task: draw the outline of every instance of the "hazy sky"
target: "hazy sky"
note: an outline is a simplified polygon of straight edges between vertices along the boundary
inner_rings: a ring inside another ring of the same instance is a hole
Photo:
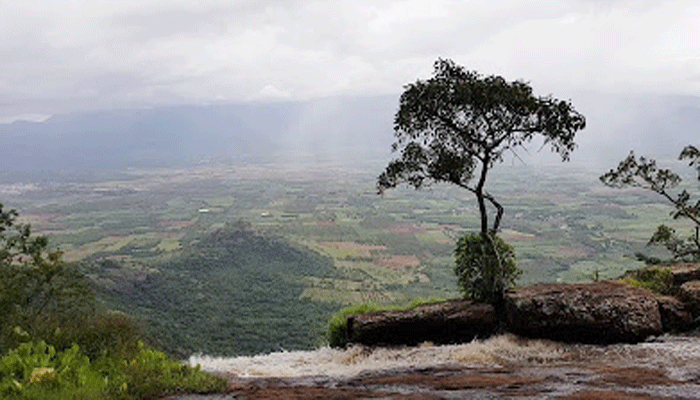
[[[341,94],[399,93],[405,83],[429,77],[436,57],[450,58],[472,70],[530,81],[537,93],[566,98],[576,91],[681,93],[700,96],[700,2],[655,0],[530,0],[526,1],[374,0],[228,0],[224,1],[190,0],[20,0],[0,2],[0,117],[1,121],[97,108],[136,107],[164,104],[200,104],[278,99],[302,99]]]

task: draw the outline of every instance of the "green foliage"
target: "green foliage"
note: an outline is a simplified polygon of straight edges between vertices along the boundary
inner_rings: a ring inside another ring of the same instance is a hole
[[[17,213],[13,210],[5,211],[0,203],[0,319],[3,323],[0,327],[0,351],[5,351],[18,345],[14,331],[14,327],[19,327],[34,337],[46,337],[58,328],[72,325],[77,320],[83,319],[94,313],[95,305],[94,295],[86,278],[76,267],[63,262],[59,251],[48,252],[48,241],[44,236],[32,237],[29,224],[16,224]]]
[[[0,360],[0,397],[13,399],[146,399],[181,393],[221,391],[227,385],[224,380],[211,377],[199,370],[168,360],[165,354],[145,347],[140,341],[141,333],[132,320],[124,314],[96,312],[94,305],[95,298],[83,274],[61,262],[60,252],[47,252],[48,241],[43,237],[33,238],[28,225],[15,225],[17,214],[14,210],[4,212],[0,204],[0,332],[0,350],[4,355]]]
[[[3,210],[3,206],[0,202],[0,264],[4,265],[11,264],[26,264],[32,261],[43,259],[48,242],[46,236],[31,237],[30,224],[17,224],[16,220],[18,213],[13,209],[6,211]]]
[[[29,225],[16,224],[17,213],[13,210],[4,213],[0,204],[0,246],[5,257],[0,260],[0,319],[4,322],[0,327],[0,351],[4,352],[19,345],[27,336],[44,340],[60,350],[69,349],[75,344],[79,345],[91,359],[96,359],[104,353],[121,353],[134,350],[137,342],[142,339],[142,335],[132,320],[124,314],[96,312],[95,297],[88,280],[76,266],[63,263],[59,251],[47,252],[48,242],[45,237],[32,237]]]
[[[367,303],[358,304],[346,307],[333,314],[329,319],[326,328],[326,332],[324,340],[325,344],[331,347],[343,347],[348,344],[349,339],[347,336],[347,318],[352,315],[382,311],[406,309],[411,309],[423,305],[441,302],[446,300],[432,297],[427,299],[421,298],[415,299],[408,304],[398,305]]]
[[[198,352],[214,355],[255,354],[286,349],[309,349],[315,346],[327,316],[331,314],[336,305],[300,299],[305,287],[301,277],[335,277],[336,271],[330,260],[308,250],[294,246],[281,240],[262,236],[241,226],[229,226],[202,237],[197,243],[187,244],[183,250],[183,255],[156,264],[160,273],[151,275],[137,285],[129,285],[117,291],[105,293],[114,303],[128,305],[146,325],[153,344],[173,356],[185,357]]]
[[[648,244],[656,244],[664,246],[673,256],[675,260],[688,261],[700,261],[700,199],[694,202],[691,199],[691,195],[686,189],[674,194],[671,190],[678,186],[682,181],[681,177],[676,173],[668,169],[658,169],[655,160],[642,157],[637,158],[632,151],[629,156],[618,165],[617,169],[611,170],[599,178],[605,185],[616,188],[629,187],[643,188],[657,193],[673,204],[675,210],[670,214],[675,220],[680,218],[690,220],[695,226],[693,234],[686,238],[680,237],[674,229],[661,224],[651,238]],[[689,160],[689,166],[694,167],[698,170],[698,178],[700,182],[700,150],[694,146],[686,146],[682,151],[679,157],[680,160]],[[639,257],[651,261],[657,261],[653,258]]]
[[[109,387],[110,393],[115,398],[138,399],[150,399],[184,393],[203,393],[220,392],[226,389],[226,381],[221,378],[214,377],[201,371],[199,367],[192,367],[169,360],[164,353],[147,348],[141,343],[138,350],[134,356],[128,359],[108,358],[105,362],[96,364],[112,381]]]
[[[105,356],[114,357],[124,357],[137,352],[139,343],[145,338],[142,329],[131,317],[123,313],[114,311],[96,313],[84,319],[75,321],[72,325],[57,329],[46,338],[58,348],[65,348],[77,343],[86,355],[92,360]]]
[[[87,356],[82,354],[77,345],[73,346],[65,351],[57,352],[54,347],[41,341],[36,343],[31,342],[25,343],[7,353],[0,361],[0,393],[4,398],[29,399],[90,399],[107,398],[107,380],[102,375],[100,371],[92,367]]]
[[[684,240],[678,234],[675,229],[662,224],[657,227],[657,229],[649,240],[647,245],[660,245],[664,247],[673,254],[676,260],[689,261],[696,261],[700,260],[700,246],[695,242],[698,240],[697,235],[689,237]]]
[[[136,351],[127,358],[107,357],[92,361],[75,345],[63,351],[59,351],[42,341],[25,343],[7,353],[0,361],[0,397],[11,399],[118,399],[122,400],[157,398],[180,393],[205,393],[225,390],[226,384],[225,380],[213,377],[203,372],[197,367],[193,368],[170,360],[162,353],[147,348],[141,343]]]
[[[527,83],[520,81],[508,82],[501,76],[484,76],[457,65],[451,60],[438,59],[435,63],[434,77],[407,85],[400,99],[400,105],[394,120],[394,129],[397,140],[393,147],[394,152],[401,149],[401,158],[390,162],[376,182],[379,193],[405,182],[418,189],[433,182],[450,183],[472,192],[478,199],[483,235],[487,234],[488,224],[485,199],[495,207],[497,212],[492,230],[498,231],[503,208],[484,188],[488,170],[503,159],[503,153],[514,152],[539,134],[566,161],[575,147],[574,138],[577,131],[585,128],[585,118],[568,102],[548,97],[536,97]],[[472,185],[471,180],[476,176],[478,181]]]
[[[465,297],[472,300],[494,304],[498,303],[502,298],[506,289],[514,285],[517,278],[522,272],[515,266],[515,255],[513,247],[495,235],[490,236],[491,244],[479,233],[464,236],[458,240],[455,252],[456,259],[455,274],[457,275],[460,288]]]
[[[642,269],[636,270],[626,274],[621,280],[624,283],[629,286],[650,290],[657,293],[668,295],[673,293],[673,274],[669,268],[659,267],[648,267]]]

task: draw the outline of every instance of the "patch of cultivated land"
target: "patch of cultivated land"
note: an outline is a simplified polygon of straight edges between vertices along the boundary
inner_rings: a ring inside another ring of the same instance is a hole
[[[387,250],[387,247],[382,245],[369,245],[352,242],[318,242],[317,245],[319,247],[320,251],[336,259],[342,259],[350,257],[358,257],[371,258],[373,253],[379,251]]]
[[[393,256],[382,257],[375,259],[373,263],[379,267],[386,268],[392,270],[405,271],[419,266],[421,262],[419,258],[415,255],[391,255]]]

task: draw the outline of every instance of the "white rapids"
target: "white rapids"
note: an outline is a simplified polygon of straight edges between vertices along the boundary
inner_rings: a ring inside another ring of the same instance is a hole
[[[252,356],[226,357],[214,357],[202,355],[192,355],[188,361],[190,365],[200,365],[203,370],[241,378],[274,377],[292,378],[296,377],[323,376],[338,378],[349,378],[365,372],[398,369],[416,369],[440,366],[481,367],[530,366],[580,365],[593,363],[623,366],[651,367],[667,370],[670,377],[681,378],[700,372],[700,335],[679,336],[675,335],[662,336],[652,341],[636,344],[625,344],[605,346],[583,345],[569,345],[543,340],[521,339],[511,335],[500,335],[484,340],[475,340],[467,344],[435,346],[428,343],[415,347],[375,347],[353,346],[346,349],[322,348],[310,351],[291,351]]]

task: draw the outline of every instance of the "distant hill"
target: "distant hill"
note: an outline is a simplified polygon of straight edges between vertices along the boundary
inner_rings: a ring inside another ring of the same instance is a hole
[[[354,162],[373,157],[390,157],[393,117],[398,105],[398,95],[359,97],[333,97],[308,101],[197,106],[162,107],[137,110],[107,110],[98,112],[58,115],[39,123],[21,121],[10,124],[0,124],[0,170],[6,173],[29,170],[98,170],[131,167],[166,166],[189,164],[213,159],[223,161],[241,162],[302,161],[328,160]],[[574,155],[574,160],[598,163],[608,165],[622,158],[633,148],[637,153],[657,157],[676,155],[686,143],[697,143],[700,133],[700,98],[687,96],[628,95],[580,93],[573,96],[573,104],[587,117],[588,128],[579,134],[579,149]]]
[[[119,264],[111,261],[93,266],[91,272],[96,278],[98,292],[110,305],[134,315],[143,323],[159,347],[178,357],[186,357],[197,352],[211,355],[256,354],[289,349],[311,349],[319,344],[323,327],[331,313],[339,308],[338,304],[316,302],[300,298],[304,288],[303,277],[336,277],[337,273],[331,260],[305,249],[295,247],[282,240],[262,236],[245,229],[228,227],[199,238],[195,243],[186,244],[182,256],[151,265],[159,272],[146,275],[144,279],[122,280],[115,278],[129,273],[119,271]]]

